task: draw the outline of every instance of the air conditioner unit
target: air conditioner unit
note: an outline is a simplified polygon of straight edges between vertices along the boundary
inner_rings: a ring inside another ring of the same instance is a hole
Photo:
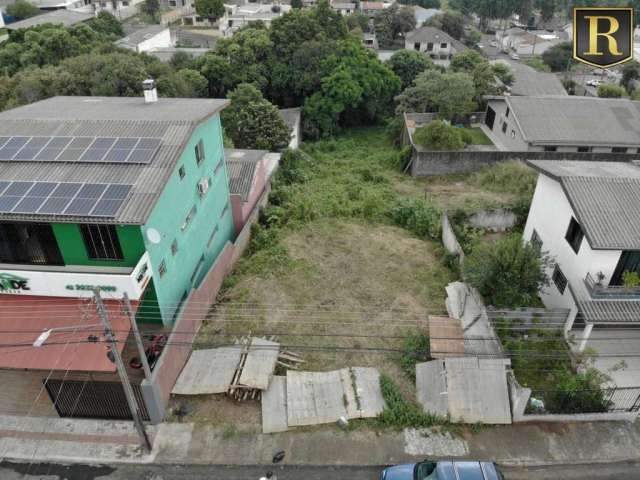
[[[199,181],[197,185],[197,190],[200,196],[201,196],[205,195],[209,188],[209,179],[205,178]]]

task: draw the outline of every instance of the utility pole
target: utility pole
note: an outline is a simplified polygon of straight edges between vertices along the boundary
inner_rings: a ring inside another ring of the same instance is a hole
[[[139,355],[146,379],[149,381],[151,380],[151,372],[142,340],[137,324],[135,316],[132,309],[130,301],[126,292],[124,292],[123,297],[124,308],[126,313],[129,318],[131,326],[138,350]]]
[[[129,381],[125,366],[119,352],[116,339],[113,333],[109,319],[101,297],[99,287],[94,290],[94,299],[96,303],[98,313],[101,318],[104,328],[104,333],[110,348],[123,388],[136,429],[140,437],[142,447],[147,453],[150,452],[152,447],[141,418],[138,406],[134,396],[133,390]]]

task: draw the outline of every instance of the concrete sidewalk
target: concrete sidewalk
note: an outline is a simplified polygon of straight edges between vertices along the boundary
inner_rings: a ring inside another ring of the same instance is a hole
[[[505,465],[524,465],[528,466],[630,461],[640,459],[640,425],[627,422],[554,424],[525,424],[482,428],[480,432],[457,435],[445,430],[407,430],[399,432],[377,432],[364,428],[344,432],[335,427],[271,434],[256,433],[239,428],[235,431],[209,427],[197,427],[192,424],[168,423],[149,429],[154,439],[154,451],[145,455],[136,442],[135,432],[131,423],[83,420],[0,417],[0,458],[9,461],[105,464],[131,463],[246,465],[269,464],[276,452],[283,450],[286,455],[283,463],[293,465],[383,465],[432,457],[462,457],[493,460]]]

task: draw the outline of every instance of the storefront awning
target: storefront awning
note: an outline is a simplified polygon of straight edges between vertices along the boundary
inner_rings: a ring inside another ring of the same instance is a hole
[[[101,326],[101,320],[93,299],[11,295],[0,295],[0,368],[16,369],[88,372],[113,372],[117,369],[107,356],[108,347],[104,340],[104,332]],[[117,300],[104,300],[104,304],[116,338],[119,351],[123,351],[130,329],[130,322],[123,310],[121,302]],[[53,330],[42,346],[34,348],[33,344],[43,331],[62,328],[66,330]],[[91,335],[98,338],[97,344],[88,340]],[[137,308],[138,302],[131,302],[134,312]]]

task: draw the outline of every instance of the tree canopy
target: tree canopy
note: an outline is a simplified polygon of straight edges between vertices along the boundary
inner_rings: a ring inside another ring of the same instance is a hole
[[[29,2],[25,0],[17,0],[12,4],[6,5],[6,11],[7,15],[11,16],[18,20],[29,18],[37,15],[41,13],[40,9],[36,6]]]
[[[430,68],[434,68],[434,64],[430,59],[420,52],[412,50],[403,50],[396,51],[387,62],[388,67],[400,78],[402,90],[412,85],[417,75]]]
[[[626,95],[626,91],[625,88],[619,85],[611,84],[603,84],[598,87],[597,92],[598,97],[605,98],[620,98]]]
[[[241,84],[229,94],[231,105],[223,111],[222,118],[225,129],[225,133],[229,136],[236,148],[266,149],[272,151],[282,150],[289,144],[290,138],[289,128],[284,122],[280,116],[277,108],[263,97],[262,93],[254,86],[249,84]]]
[[[412,9],[408,7],[399,7],[395,4],[377,14],[374,20],[376,36],[378,40],[379,44],[382,48],[388,48],[402,43],[401,38],[403,34],[416,28],[416,22],[414,13]]]
[[[567,70],[572,59],[573,53],[573,48],[571,42],[562,42],[551,47],[542,53],[542,61],[554,72]]]
[[[199,16],[206,18],[211,21],[215,21],[219,18],[224,15],[225,11],[223,0],[195,0],[194,4],[196,12]]]
[[[463,149],[465,144],[460,133],[460,129],[440,120],[435,120],[424,125],[416,129],[412,138],[416,144],[428,150],[459,150]]]

